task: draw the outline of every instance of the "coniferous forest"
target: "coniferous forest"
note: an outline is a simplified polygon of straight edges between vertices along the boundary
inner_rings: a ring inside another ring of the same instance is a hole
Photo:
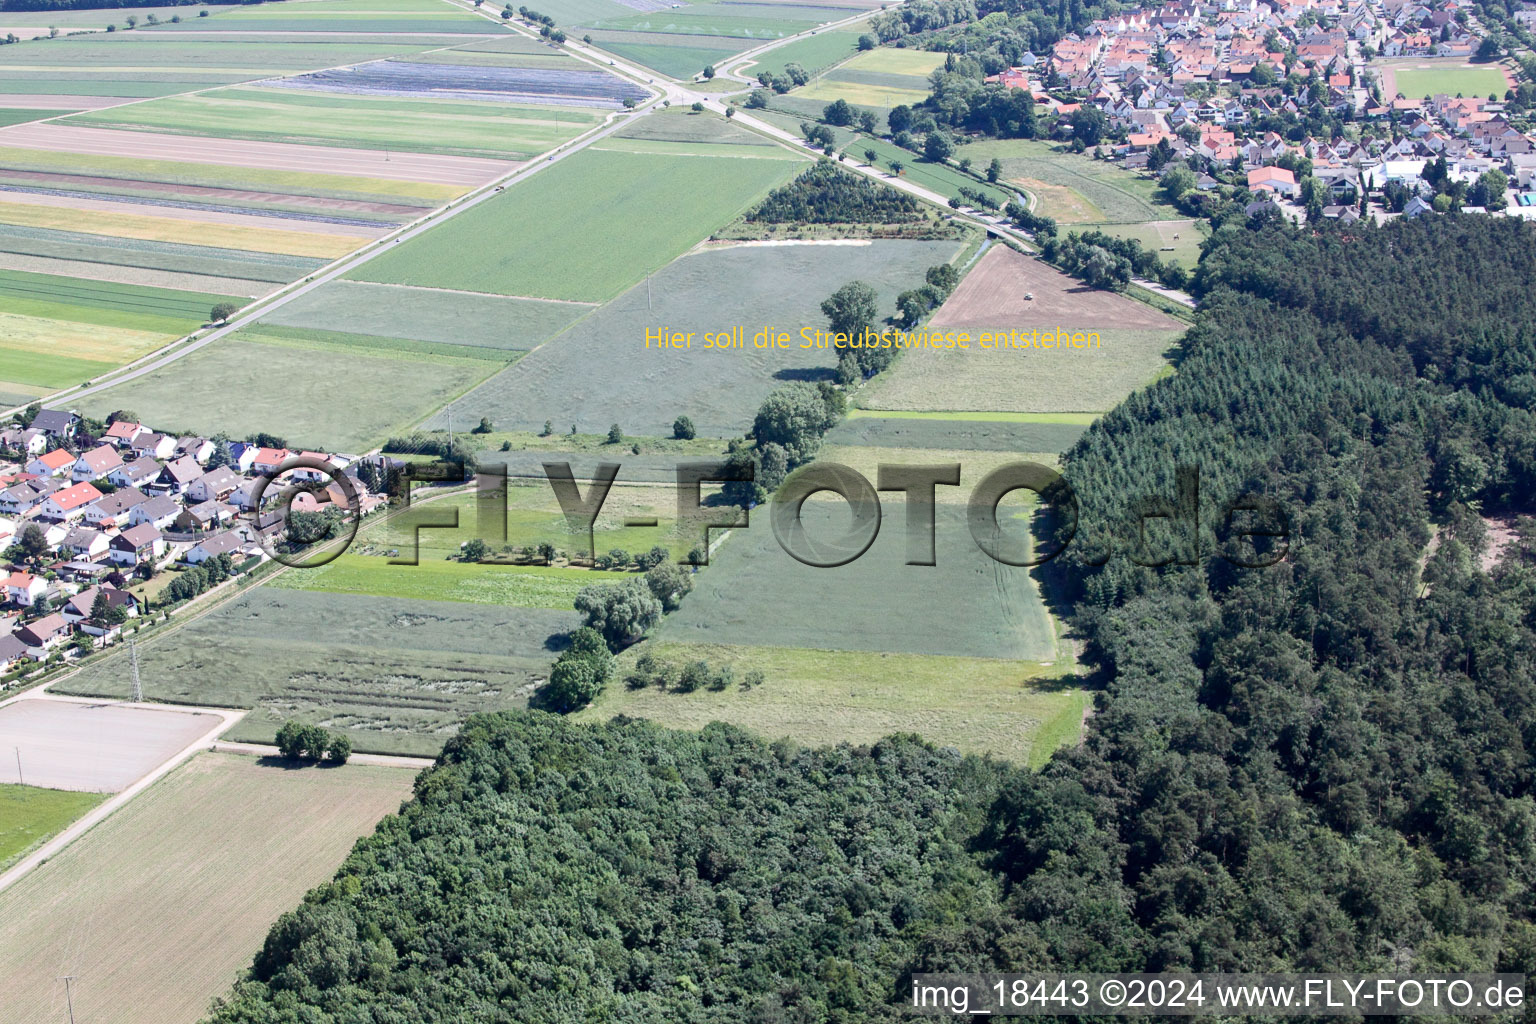
[[[587,727],[535,712],[475,718],[417,784],[416,799],[358,846],[338,876],[276,925],[249,976],[212,1016],[220,1024],[420,1024],[443,1021],[868,1022],[893,1020],[908,972],[920,970],[1536,970],[1536,804],[1530,748],[1536,740],[1536,532],[1517,529],[1493,559],[1487,521],[1536,507],[1536,232],[1522,222],[1453,216],[1305,232],[1277,225],[1217,232],[1193,280],[1203,307],[1183,342],[1178,373],[1135,395],[1085,433],[1066,463],[1083,515],[1074,543],[1043,572],[1101,687],[1084,744],[1058,753],[1039,773],[894,737],[869,748],[801,749],[720,725],[686,734],[627,720]],[[1179,465],[1199,467],[1199,532],[1149,531],[1172,555],[1161,568],[1135,564],[1126,516],[1152,496],[1175,497]],[[1261,495],[1284,512],[1288,534],[1276,564],[1245,570],[1213,555],[1234,542],[1216,509],[1241,494]]]

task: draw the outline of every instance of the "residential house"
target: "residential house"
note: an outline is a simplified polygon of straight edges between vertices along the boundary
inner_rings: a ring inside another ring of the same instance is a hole
[[[146,488],[158,478],[162,468],[161,464],[153,459],[140,459],[133,462],[127,463],[109,473],[107,477],[108,481],[118,488]]]
[[[78,560],[95,561],[107,554],[109,546],[109,538],[99,530],[86,526],[77,526],[68,532],[59,545],[61,554],[67,554]]]
[[[0,431],[0,446],[16,450],[25,457],[39,455],[47,450],[48,438],[43,432],[27,428],[11,427]]]
[[[276,449],[263,447],[258,449],[251,464],[251,471],[264,475],[272,475],[276,470],[278,466],[293,455],[287,448]]]
[[[158,529],[148,523],[126,529],[111,540],[109,558],[120,565],[135,566],[143,562],[157,561],[165,552],[165,543]]]
[[[1294,197],[1299,194],[1299,188],[1293,172],[1287,169],[1278,167],[1260,167],[1248,172],[1247,181],[1250,192],[1269,191],[1288,197]]]
[[[236,531],[226,531],[201,540],[186,552],[185,559],[189,564],[197,565],[223,554],[237,555],[245,543]]]
[[[121,467],[124,463],[117,449],[109,445],[103,445],[82,454],[72,464],[71,479],[77,483],[102,479],[114,469]]]
[[[109,636],[120,628],[94,623],[90,619],[98,596],[104,595],[108,606],[121,608],[129,618],[138,617],[138,602],[130,592],[105,585],[92,585],[76,595],[63,605],[59,612],[67,622],[94,636]]]
[[[22,661],[28,657],[27,645],[12,633],[0,634],[0,673],[8,672],[14,668]]]
[[[169,458],[175,451],[175,438],[170,436],[153,432],[146,432],[130,443],[130,447],[139,459],[156,459],[163,460]]]
[[[83,516],[88,505],[104,496],[92,483],[81,482],[62,489],[48,496],[39,506],[39,517],[64,522],[70,522]]]
[[[185,491],[186,499],[191,502],[200,503],[226,499],[241,483],[241,477],[229,467],[220,467],[209,471],[188,484]]]
[[[232,465],[239,473],[244,474],[250,472],[259,449],[256,445],[245,442],[234,442],[230,446]]]
[[[174,522],[174,528],[179,531],[188,533],[207,531],[222,525],[234,517],[235,509],[231,506],[215,500],[211,500],[189,506],[180,513]]]
[[[164,491],[168,494],[181,494],[191,482],[202,476],[204,472],[201,466],[189,455],[184,455],[165,464],[153,487]]]
[[[69,639],[72,630],[69,624],[60,613],[52,613],[19,628],[13,635],[27,647],[27,655],[37,660],[44,660],[50,651],[60,646]]]
[[[147,495],[133,487],[126,487],[111,493],[92,503],[85,512],[84,520],[87,525],[102,530],[109,530],[128,525],[127,516],[131,509],[149,500]]]
[[[74,412],[44,409],[40,411],[29,425],[31,429],[40,431],[48,437],[57,438],[69,437],[74,434],[81,418]]]
[[[120,448],[127,448],[142,435],[151,432],[141,423],[119,420],[110,425],[102,439]]]
[[[42,477],[57,476],[62,476],[68,473],[75,461],[75,456],[65,449],[60,448],[38,456],[26,464],[26,472]]]
[[[32,479],[18,483],[0,492],[0,513],[11,515],[21,515],[35,508],[50,495],[63,487],[59,481]]]
[[[216,445],[209,439],[198,436],[188,436],[177,439],[175,454],[188,456],[201,465],[206,464],[216,450]]]
[[[3,586],[6,600],[20,607],[30,607],[47,592],[48,586],[46,580],[39,576],[24,571],[16,570],[3,580]]]
[[[164,496],[153,497],[129,510],[128,519],[129,526],[151,525],[157,530],[166,529],[174,522],[182,510],[182,506],[174,499]]]

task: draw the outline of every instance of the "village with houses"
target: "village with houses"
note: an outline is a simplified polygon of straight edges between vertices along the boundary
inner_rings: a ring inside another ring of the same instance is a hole
[[[386,504],[386,496],[371,491],[368,461],[335,454],[198,436],[176,436],[124,417],[97,424],[67,410],[31,409],[0,431],[0,670],[0,687],[47,666],[68,662],[117,642],[145,613],[162,613],[270,560],[270,548],[284,530],[285,514],[276,508],[286,488],[272,485],[278,476],[297,485],[288,510],[315,513],[349,508],[349,497],[335,480],[314,468],[281,468],[296,456],[322,464],[351,481],[363,515]]]
[[[1536,218],[1536,138],[1526,130],[1531,87],[1517,85],[1517,63],[1479,23],[1474,8],[1463,0],[1326,0],[1322,2],[1238,0],[1210,3],[1183,0],[1095,21],[1086,31],[1064,37],[1046,55],[1031,54],[987,81],[1025,89],[1057,116],[1057,137],[1087,136],[1080,148],[1134,171],[1155,173],[1183,164],[1196,174],[1189,205],[1198,208],[1200,194],[1248,194],[1247,214],[1277,212],[1298,220],[1320,216],[1349,220],[1460,210]],[[1522,32],[1536,22],[1536,8],[1515,13],[1513,23]],[[1425,83],[1466,83],[1454,91],[1415,91]],[[1074,117],[1087,107],[1103,117]],[[1318,125],[1318,105],[1327,111],[1326,124]]]

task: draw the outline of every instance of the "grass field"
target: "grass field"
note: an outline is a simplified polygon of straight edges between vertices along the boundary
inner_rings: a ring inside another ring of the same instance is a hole
[[[557,655],[561,637],[580,622],[568,602],[563,609],[509,607],[503,604],[423,600],[398,596],[314,592],[263,586],[176,630],[139,644],[141,676],[149,700],[254,708],[225,738],[269,743],[284,720],[297,719],[348,733],[357,750],[434,756],[467,715],[479,711],[522,707]],[[121,696],[128,685],[123,655],[90,666],[59,688],[88,695]],[[402,567],[401,572],[421,574],[424,567]]]
[[[670,156],[624,152],[583,150],[550,170],[512,187],[484,205],[474,218],[457,218],[377,258],[349,276],[360,280],[449,288],[537,298],[597,301],[610,299],[665,264],[735,216],[803,166],[786,151],[784,160]],[[466,263],[463,253],[483,251],[494,241],[498,249],[486,258]],[[528,210],[542,211],[538,218],[528,217]]]
[[[0,895],[0,949],[5,949],[6,970],[0,972],[0,999],[9,1021],[67,1021],[62,974],[73,975],[73,1009],[77,1020],[194,1024],[249,964],[278,915],[294,907],[306,890],[330,878],[355,841],[411,795],[411,770],[353,765],[337,769],[292,770],[233,755],[201,753]]]
[[[263,322],[294,327],[313,328],[498,349],[529,350],[590,310],[591,306],[434,289],[344,281],[334,281],[276,309]]]
[[[1165,262],[1173,262],[1191,270],[1198,265],[1201,244],[1209,233],[1205,222],[1186,219],[1152,221],[1139,224],[1083,224],[1081,230],[1098,231],[1117,237],[1135,239]]]
[[[1052,422],[1023,422],[1004,420],[975,420],[959,417],[914,418],[906,416],[884,417],[877,413],[845,420],[828,433],[826,440],[832,445],[909,449],[1059,453],[1068,449],[1086,429],[1085,424],[1052,418]]]
[[[626,671],[642,651],[675,663],[707,660],[711,665],[732,664],[738,685],[720,692],[703,689],[688,693],[610,686],[583,718],[605,718],[620,714],[650,719],[666,726],[697,729],[712,721],[728,721],[770,738],[789,737],[804,744],[869,743],[896,732],[917,732],[933,743],[1038,766],[1058,747],[1077,741],[1089,695],[1071,683],[1069,666],[891,653],[873,654],[765,646],[732,646],[648,641],[626,653],[621,662]],[[751,668],[763,671],[766,682],[747,691],[738,682]]]
[[[0,271],[0,296],[6,297],[8,310],[17,313],[71,319],[67,314],[77,309],[102,310],[110,317],[108,325],[141,330],[179,329],[203,324],[212,305],[230,298],[223,295],[194,293],[71,279],[11,271]]]
[[[1054,188],[1039,189],[1037,212],[1055,218],[1065,224],[1094,223],[1130,224],[1179,218],[1181,214],[1158,199],[1156,182],[1110,163],[1093,160],[1090,156],[1070,153],[1052,143],[1030,140],[988,140],[957,147],[956,158],[969,157],[975,166],[984,166],[996,156],[1003,165],[1002,177],[1027,189],[1038,182]]]
[[[175,363],[114,387],[82,404],[89,415],[102,416],[117,408],[132,408],[149,422],[209,434],[223,430],[239,437],[258,430],[278,433],[297,445],[361,452],[438,408],[491,373],[516,353],[473,349],[453,355],[435,354],[426,344],[303,329],[258,325],[198,350]],[[197,388],[188,388],[189,379],[200,382]]]
[[[1385,64],[1393,81],[1392,87],[1383,90],[1388,96],[1400,94],[1406,98],[1415,99],[1442,94],[1453,96],[1487,96],[1491,94],[1502,98],[1509,85],[1504,73],[1499,67],[1486,65],[1478,66],[1466,64],[1459,59],[1434,61],[1413,57],[1400,62],[1392,61]]]
[[[836,568],[816,568],[799,563],[781,548],[770,526],[766,507],[755,512],[747,529],[733,531],[716,549],[684,605],[665,620],[659,635],[667,641],[773,646],[793,637],[796,646],[830,650],[903,653],[1049,662],[1057,658],[1053,625],[1027,569],[1002,565],[983,554],[970,535],[963,506],[939,505],[935,530],[936,566],[906,566],[905,509],[900,497],[882,498],[884,520],[875,543],[857,560]],[[812,500],[804,505],[807,532],[812,538],[833,536],[846,520],[845,504]],[[1022,532],[1028,525],[1021,517],[1014,526]]]
[[[68,110],[27,108],[10,108],[0,107],[0,127],[28,122],[45,118],[65,115],[72,112]]]
[[[764,72],[781,76],[787,63],[798,63],[813,75],[856,53],[857,39],[863,31],[862,25],[851,28],[823,32],[774,48],[740,70],[750,78]]]
[[[601,114],[584,108],[399,98],[275,88],[239,87],[158,100],[75,115],[71,123],[261,141],[387,149],[397,151],[522,160],[576,136],[601,120]],[[324,167],[323,157],[317,155],[316,166]]]
[[[463,528],[454,531],[422,529],[422,557],[419,565],[392,565],[384,555],[345,554],[324,567],[289,571],[269,586],[274,588],[499,606],[510,608],[569,609],[582,586],[618,579],[584,569],[509,565],[486,566],[446,560],[444,555],[431,552],[427,542],[446,532],[465,539],[475,536],[473,517],[467,514],[460,519]],[[567,546],[571,541],[550,529],[539,535]],[[408,541],[402,541],[397,549],[408,553]]]
[[[594,313],[451,405],[456,422],[471,423],[486,415],[502,429],[538,430],[546,419],[594,433],[617,421],[628,434],[667,436],[677,415],[688,414],[702,436],[731,437],[747,429],[763,397],[782,380],[826,378],[838,355],[832,348],[799,349],[801,328],[827,325],[818,304],[842,284],[861,279],[877,288],[882,316],[893,313],[896,294],[921,284],[927,267],[950,261],[960,249],[960,242],[885,242],[845,245],[730,246],[687,255]],[[661,326],[697,335],[688,350],[646,349],[646,332]],[[742,349],[704,349],[704,334],[744,327]],[[791,335],[794,347],[783,349],[750,348],[752,335],[769,327]],[[431,419],[432,426],[446,426],[445,413]]]
[[[28,852],[59,832],[105,799],[105,794],[74,792],[10,784],[0,786],[0,873]]]
[[[648,67],[670,77],[688,79],[702,71],[705,67],[716,64],[754,44],[748,39],[735,40],[684,35],[663,35],[651,33],[616,32],[599,30],[590,33],[594,38],[594,45],[625,59]]]

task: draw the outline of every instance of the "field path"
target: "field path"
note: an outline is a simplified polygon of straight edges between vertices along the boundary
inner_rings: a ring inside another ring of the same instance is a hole
[[[99,805],[31,853],[0,876],[0,892],[14,884],[197,752],[207,748],[214,740],[244,717],[246,711],[217,708],[184,708],[161,704],[122,702],[109,702],[116,706],[153,710],[161,712],[182,712],[214,716],[217,721],[209,729],[135,782]],[[79,698],[56,695],[39,688],[0,703],[0,707],[26,700],[52,701],[90,705],[108,703],[96,698]]]

